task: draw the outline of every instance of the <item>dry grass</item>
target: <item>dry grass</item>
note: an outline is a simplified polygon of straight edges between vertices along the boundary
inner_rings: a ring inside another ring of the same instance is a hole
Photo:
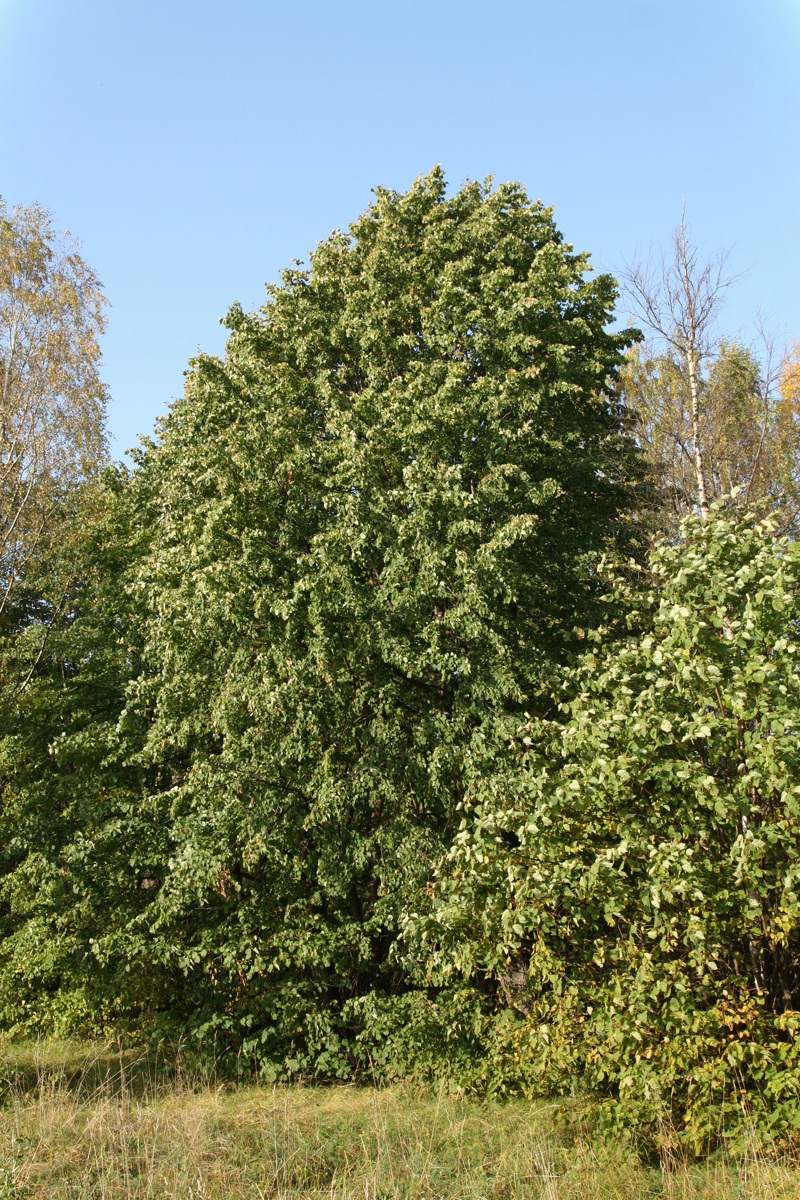
[[[568,1132],[554,1105],[519,1102],[487,1104],[407,1089],[230,1086],[148,1056],[51,1042],[38,1046],[6,1047],[0,1054],[0,1200],[73,1198],[77,1200],[201,1200],[323,1199],[528,1200],[637,1200],[665,1195],[679,1200],[800,1200],[800,1168],[760,1152],[733,1160],[718,1159],[667,1174],[641,1165],[625,1147]]]

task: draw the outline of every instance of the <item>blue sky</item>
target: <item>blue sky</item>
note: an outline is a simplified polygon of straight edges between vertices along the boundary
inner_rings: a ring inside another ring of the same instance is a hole
[[[685,200],[694,239],[709,251],[730,247],[733,270],[748,272],[732,290],[724,316],[726,328],[750,337],[754,311],[763,310],[779,334],[800,336],[800,0],[669,0],[547,0],[365,2],[159,0],[0,0],[0,193],[9,204],[41,202],[79,238],[112,303],[105,345],[105,377],[112,393],[109,420],[116,455],[152,429],[154,419],[181,390],[187,359],[199,348],[219,352],[224,343],[218,320],[235,298],[250,308],[263,302],[263,284],[365,208],[375,183],[402,189],[439,161],[453,187],[468,177],[521,180],[532,195],[552,204],[564,236],[606,270],[668,238]]]

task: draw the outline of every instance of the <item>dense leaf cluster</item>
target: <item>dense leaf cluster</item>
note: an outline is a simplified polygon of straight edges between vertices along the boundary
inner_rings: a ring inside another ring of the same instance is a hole
[[[493,978],[517,1016],[497,1040],[497,1071],[546,1090],[580,1086],[617,1096],[615,1116],[674,1127],[699,1148],[745,1116],[792,1128],[797,1115],[797,1010],[800,997],[800,747],[797,722],[800,709],[800,550],[751,520],[737,524],[718,513],[710,523],[687,528],[685,542],[656,549],[644,582],[616,581],[622,629],[589,632],[590,649],[565,676],[559,716],[525,722],[514,734],[507,770],[485,780],[465,802],[463,823],[445,863],[433,913],[414,922],[441,976],[481,973]]]
[[[226,358],[198,357],[176,404],[130,474],[113,474],[81,498],[84,538],[66,601],[33,674],[5,708],[0,739],[0,1020],[6,1029],[132,1029],[139,1035],[187,1034],[218,1054],[248,1055],[268,1077],[442,1074],[475,1086],[525,1090],[579,1087],[614,1096],[626,1121],[657,1109],[694,1140],[707,1135],[708,1097],[733,1095],[785,1124],[796,1088],[793,1011],[800,992],[797,951],[797,554],[766,527],[716,518],[645,557],[648,481],[615,382],[632,335],[609,332],[615,286],[563,243],[550,213],[516,186],[467,186],[450,198],[438,170],[401,195],[381,190],[364,216],[284,275],[258,313],[231,310]],[[11,673],[21,631],[3,641],[3,667]]]

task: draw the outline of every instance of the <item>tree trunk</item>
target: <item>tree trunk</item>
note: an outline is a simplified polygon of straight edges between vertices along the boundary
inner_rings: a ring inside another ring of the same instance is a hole
[[[686,354],[689,375],[693,454],[700,510],[703,521],[707,520],[709,511],[700,436],[700,411],[694,338],[691,338]]]

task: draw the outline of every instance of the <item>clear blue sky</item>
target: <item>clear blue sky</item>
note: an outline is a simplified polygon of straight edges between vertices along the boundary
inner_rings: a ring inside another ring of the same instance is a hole
[[[466,177],[516,179],[555,209],[556,219],[567,239],[606,269],[669,237],[685,197],[694,239],[709,250],[731,246],[733,268],[749,272],[731,295],[725,317],[729,329],[749,335],[752,313],[761,307],[781,334],[800,335],[800,0],[613,0],[405,0],[391,5],[380,0],[230,0],[225,4],[199,0],[0,0],[0,192],[9,204],[41,202],[83,242],[85,256],[101,277],[112,305],[105,345],[105,375],[111,390],[110,426],[118,456],[182,390],[182,372],[198,346],[217,353],[224,343],[218,320],[235,298],[250,308],[263,302],[263,284],[365,208],[375,183],[405,190],[416,175],[441,162],[453,187]]]

